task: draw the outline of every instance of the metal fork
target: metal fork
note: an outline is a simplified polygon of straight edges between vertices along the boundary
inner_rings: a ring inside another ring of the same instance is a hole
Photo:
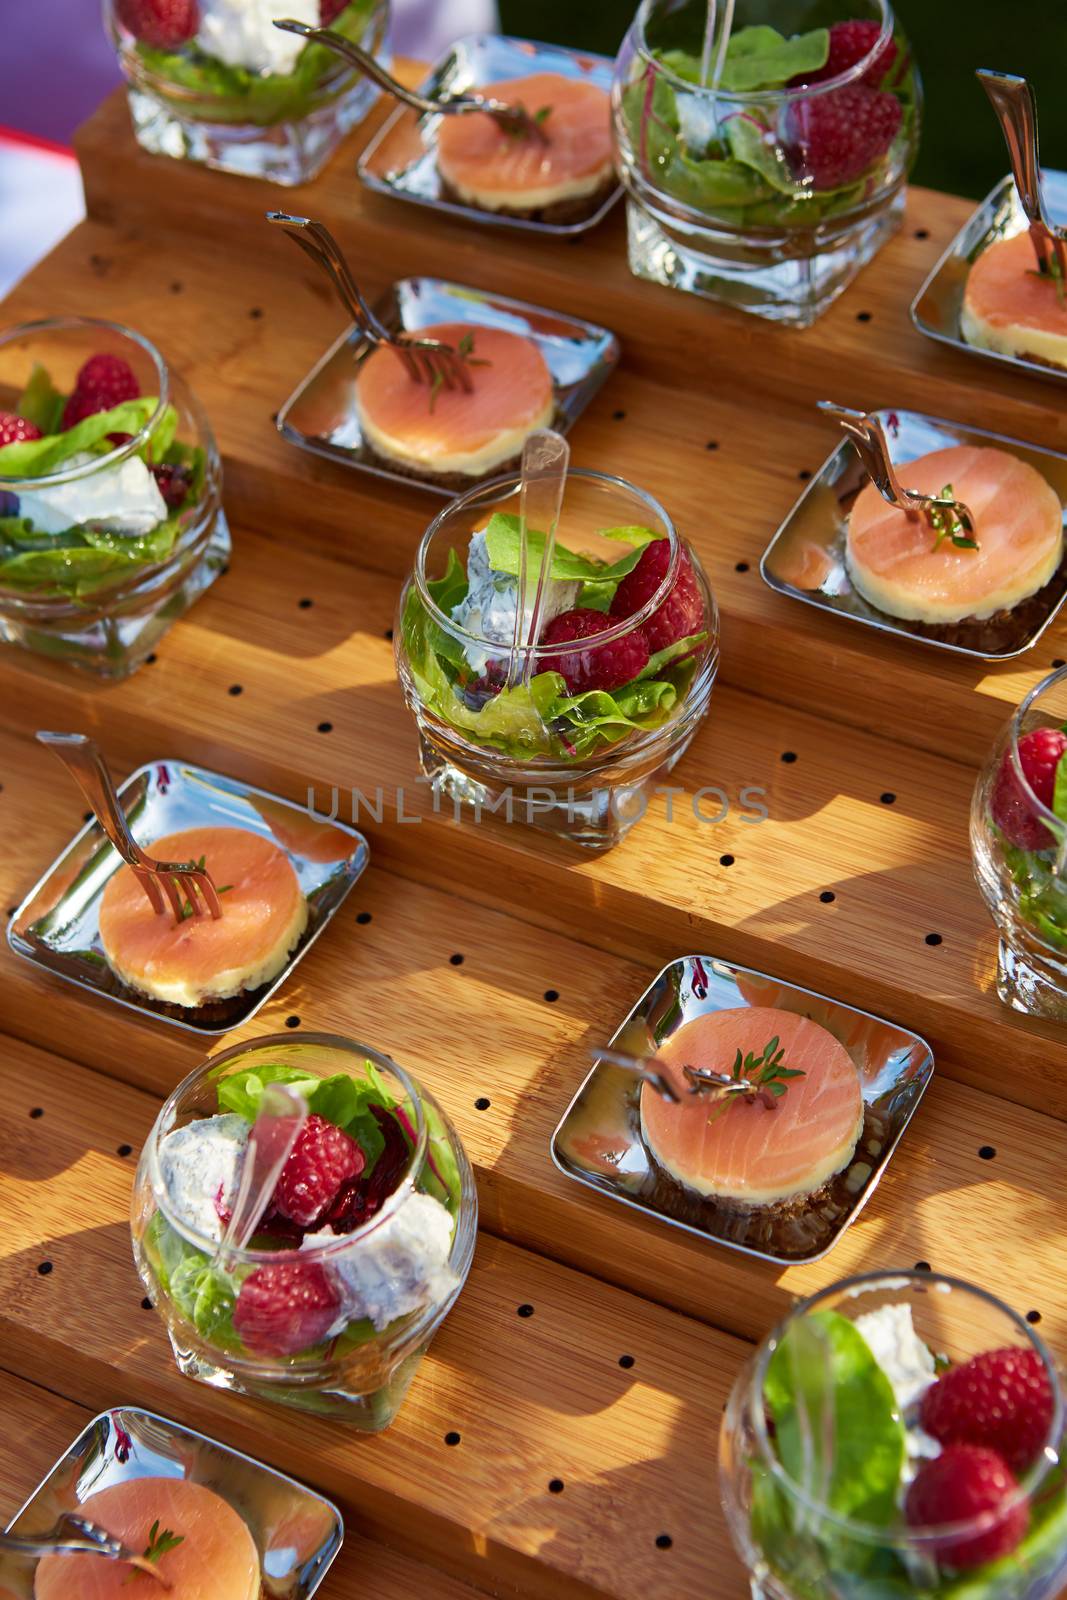
[[[520,105],[511,105],[482,94],[468,93],[433,99],[422,96],[403,85],[382,67],[373,56],[344,36],[330,29],[311,26],[293,19],[275,19],[274,26],[325,46],[341,56],[384,90],[422,115],[450,114],[461,115],[479,112],[488,115],[513,136],[534,138],[544,145],[548,143],[547,135],[539,122]]]
[[[638,1056],[611,1046],[597,1046],[590,1049],[592,1057],[633,1072],[642,1078],[670,1103],[681,1103],[681,1097],[664,1071],[660,1070],[665,1064],[658,1055]],[[687,1081],[687,1094],[714,1093],[730,1097],[740,1095],[748,1097],[759,1092],[758,1086],[746,1078],[738,1079],[710,1068],[683,1065],[682,1072]]]
[[[285,229],[289,237],[326,271],[342,303],[369,343],[378,348],[388,346],[398,354],[415,382],[434,384],[439,381],[450,389],[459,387],[468,392],[472,389],[471,377],[463,357],[451,346],[437,339],[397,336],[384,326],[364,299],[339,246],[327,227],[319,221],[278,211],[266,212],[267,221]]]
[[[155,913],[165,914],[165,895],[177,922],[209,912],[214,920],[222,917],[222,908],[218,893],[209,872],[195,863],[162,862],[149,857],[132,836],[103,756],[93,740],[82,734],[38,731],[35,737],[60,759],[83,791],[101,827],[118,853],[131,866]]]
[[[924,517],[934,531],[940,533],[945,519],[951,515],[969,535],[974,530],[975,517],[964,503],[953,498],[941,498],[903,487],[897,477],[882,423],[877,416],[837,405],[828,401],[818,401],[818,409],[836,420],[853,441],[866,471],[881,495],[888,503],[903,511],[911,521]]]
[[[994,109],[1006,141],[1013,175],[1020,203],[1027,220],[1039,272],[1067,283],[1067,247],[1061,231],[1050,223],[1044,210],[1039,157],[1036,100],[1031,84],[1023,77],[979,68],[976,74]]]
[[[36,1536],[19,1536],[8,1533],[0,1534],[0,1551],[17,1556],[36,1558],[59,1554],[90,1554],[124,1562],[153,1577],[165,1588],[171,1587],[155,1565],[138,1552],[131,1549],[97,1525],[73,1513],[63,1513],[50,1531]]]

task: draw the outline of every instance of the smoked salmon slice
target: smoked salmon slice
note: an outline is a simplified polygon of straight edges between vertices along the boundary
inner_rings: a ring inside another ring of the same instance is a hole
[[[864,1112],[859,1076],[847,1051],[829,1032],[804,1016],[770,1007],[744,1007],[706,1013],[683,1025],[658,1047],[667,1075],[679,1090],[680,1102],[672,1105],[649,1083],[642,1086],[640,1104],[643,1138],[653,1158],[682,1184],[698,1193],[753,1207],[773,1205],[815,1192],[849,1163],[862,1131]],[[787,1088],[772,1110],[747,1098],[724,1102],[720,1097],[687,1094],[683,1065],[731,1072],[737,1051],[758,1057],[775,1036],[783,1053],[782,1065],[805,1076],[789,1079]]]
[[[307,926],[307,904],[288,856],[270,840],[242,828],[203,827],[170,834],[153,841],[148,852],[157,859],[181,862],[203,858],[221,897],[222,918],[188,916],[177,924],[171,912],[155,914],[131,868],[124,865],[109,880],[102,896],[99,917],[100,935],[109,964],[124,982],[158,999],[186,1006],[201,1005],[206,999],[225,998],[267,982],[279,972]]]
[[[1059,568],[1063,553],[1063,509],[1058,494],[1037,469],[1010,452],[990,447],[955,446],[930,453],[897,468],[902,486],[937,496],[950,484],[952,496],[965,504],[974,515],[977,549],[956,548],[947,537],[935,545],[936,536],[924,516],[913,519],[886,502],[871,483],[858,495],[848,522],[846,561],[855,587],[875,607],[892,615],[928,623],[952,623],[967,618],[984,618],[1013,607],[1043,587]]]
[[[528,434],[553,420],[555,405],[551,374],[538,346],[529,338],[500,328],[445,322],[417,330],[420,337],[433,338],[469,352],[471,389],[436,387],[413,380],[400,356],[388,346],[381,346],[360,364],[356,393],[361,426],[368,443],[381,454],[398,459],[420,471],[444,473],[457,471],[476,476],[519,453]]]
[[[462,199],[487,209],[516,212],[540,210],[548,206],[594,194],[613,177],[609,97],[605,90],[588,80],[546,72],[480,86],[476,92],[511,105],[520,105],[538,120],[545,139],[515,134],[484,113],[442,117],[437,133],[437,163],[440,174]]]
[[[155,1600],[166,1593],[168,1600],[257,1600],[261,1592],[260,1564],[255,1544],[246,1523],[226,1501],[207,1487],[182,1478],[142,1477],[120,1482],[87,1497],[77,1511],[139,1553],[148,1549],[153,1524],[182,1540],[159,1557],[158,1568],[171,1587],[166,1591],[154,1578],[120,1562],[111,1562],[92,1555],[47,1556],[37,1564],[34,1581],[34,1600]]]
[[[960,326],[967,342],[1007,354],[1036,356],[1057,365],[1067,365],[1067,297],[1062,286],[1037,271],[1035,253],[1027,231],[993,243],[982,251],[968,273]]]

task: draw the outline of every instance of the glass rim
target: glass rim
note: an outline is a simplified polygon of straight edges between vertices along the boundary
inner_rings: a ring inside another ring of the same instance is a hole
[[[504,474],[468,491],[449,502],[434,518],[425,531],[417,549],[413,578],[416,593],[429,616],[451,636],[497,652],[507,652],[508,659],[520,661],[530,655],[555,659],[596,642],[597,647],[625,636],[645,623],[666,599],[677,577],[681,556],[681,541],[670,515],[654,496],[620,476],[585,468],[570,468],[567,474],[568,481],[575,478],[624,491],[640,499],[663,524],[671,548],[667,568],[657,588],[640,609],[587,640],[540,644],[534,640],[516,647],[481,635],[463,627],[439,607],[429,592],[425,565],[431,543],[453,515],[467,509],[485,498],[487,505],[506,498],[517,490],[521,482],[521,474],[514,472]],[[561,510],[560,523],[565,519]]]
[[[1022,765],[1019,747],[1023,721],[1041,695],[1053,685],[1067,680],[1067,665],[1047,673],[1038,683],[1034,685],[1013,712],[1008,724],[1008,752],[1014,774],[1025,795],[1042,821],[1048,824],[1055,838],[1064,830],[1064,819],[1060,817],[1040,799],[1031,786]]]
[[[198,1232],[178,1218],[171,1208],[160,1169],[158,1151],[167,1114],[176,1115],[180,1097],[189,1090],[222,1075],[219,1070],[247,1054],[265,1049],[292,1050],[308,1045],[337,1049],[372,1062],[398,1079],[415,1113],[415,1141],[397,1184],[374,1215],[357,1228],[308,1249],[254,1249],[250,1246],[226,1251],[228,1257],[237,1262],[259,1265],[298,1259],[325,1263],[350,1249],[395,1214],[412,1193],[428,1151],[428,1131],[420,1088],[412,1077],[389,1056],[347,1036],[317,1032],[298,1035],[274,1033],[242,1041],[206,1058],[172,1090],[158,1113],[143,1150],[155,1205],[168,1223],[186,1241],[212,1258],[219,1252],[220,1242]]]
[[[1064,1428],[1064,1398],[1057,1367],[1043,1340],[1014,1309],[982,1287],[952,1275],[911,1269],[883,1270],[854,1274],[836,1281],[799,1301],[763,1341],[756,1354],[748,1387],[748,1399],[761,1462],[786,1494],[807,1511],[861,1543],[927,1545],[981,1534],[1001,1521],[1007,1512],[1028,1501],[1062,1459],[1058,1444]],[[789,1475],[774,1450],[767,1425],[764,1385],[770,1360],[789,1326],[830,1298],[880,1288],[941,1285],[980,1299],[1008,1319],[1023,1336],[1023,1341],[1038,1354],[1048,1376],[1053,1397],[1053,1412],[1048,1435],[1038,1457],[1020,1478],[1015,1492],[994,1508],[973,1518],[949,1523],[909,1526],[900,1519],[885,1526],[859,1521],[831,1509],[809,1493]]]
[[[158,380],[158,396],[156,408],[137,433],[105,454],[98,455],[76,467],[28,477],[9,476],[0,471],[0,484],[8,489],[20,485],[30,488],[61,485],[90,477],[110,465],[117,465],[139,451],[147,442],[170,402],[170,377],[166,362],[153,342],[138,332],[114,320],[78,315],[66,315],[30,321],[0,329],[0,349],[21,339],[59,331],[100,329],[135,344],[149,357],[155,368]]]
[[[776,103],[790,103],[804,97],[811,97],[835,90],[859,80],[893,36],[895,21],[889,0],[874,0],[881,15],[880,32],[869,51],[849,68],[830,79],[813,84],[762,90],[730,91],[692,83],[665,66],[648,44],[646,29],[652,10],[661,0],[641,0],[632,27],[638,54],[673,86],[692,95],[707,96],[742,107],[770,100]]]

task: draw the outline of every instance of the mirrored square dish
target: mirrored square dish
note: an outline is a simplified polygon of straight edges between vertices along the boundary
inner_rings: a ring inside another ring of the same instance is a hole
[[[779,1265],[817,1261],[829,1251],[862,1209],[881,1177],[933,1074],[934,1062],[930,1047],[919,1035],[831,998],[705,954],[677,959],[662,970],[610,1041],[624,1051],[651,1050],[699,1015],[741,1007],[770,1007],[810,1017],[842,1043],[859,1072],[864,1108],[863,1129],[850,1164],[808,1200],[786,1206],[743,1209],[687,1189],[654,1162],[642,1137],[639,1106],[640,1081],[633,1072],[598,1059],[552,1136],[551,1155],[559,1170],[589,1187],[688,1232]]]
[[[566,435],[618,362],[620,350],[618,339],[607,329],[525,303],[429,278],[399,280],[374,309],[390,332],[416,331],[432,324],[457,321],[501,329],[530,338],[538,347],[551,373],[556,404],[555,428]],[[277,427],[284,438],[308,450],[381,477],[450,498],[506,471],[506,464],[495,466],[481,476],[432,476],[409,471],[377,454],[363,439],[354,393],[360,364],[370,353],[371,348],[353,325],[326,352],[278,413]]]
[[[914,642],[982,660],[1005,660],[1021,655],[1036,643],[1060,610],[1067,592],[1067,557],[1045,587],[1007,613],[1000,613],[983,624],[969,619],[955,625],[932,628],[884,613],[869,604],[852,586],[845,562],[846,518],[856,495],[868,480],[853,443],[845,438],[806,487],[766,550],[759,566],[764,582],[781,594]],[[932,451],[956,445],[1003,446],[1041,473],[1059,496],[1067,524],[1067,457],[994,433],[911,412],[882,410],[870,414],[882,420],[894,464],[903,463]]]
[[[62,1512],[75,1510],[91,1493],[145,1476],[186,1479],[211,1489],[231,1505],[246,1522],[260,1556],[263,1600],[307,1600],[316,1594],[344,1539],[344,1525],[336,1505],[293,1479],[237,1451],[158,1415],[133,1407],[117,1407],[92,1419],[7,1526],[6,1533],[27,1536],[51,1529]],[[32,1600],[32,1564],[0,1555],[0,1588],[22,1600]]]
[[[1028,227],[1011,175],[1001,180],[967,221],[925,281],[910,309],[913,324],[924,335],[980,358],[1035,376],[1067,383],[1067,370],[1035,359],[988,350],[965,341],[960,330],[960,317],[969,269],[989,245],[1024,231]],[[1044,168],[1042,175],[1042,191],[1049,219],[1062,227],[1067,225],[1067,172]]]
[[[401,105],[368,144],[358,162],[359,177],[372,190],[493,227],[506,227],[553,236],[572,236],[597,226],[621,195],[621,189],[614,177],[585,202],[567,202],[548,208],[545,216],[526,216],[479,208],[450,192],[437,167],[437,138],[442,116],[420,116],[413,110]],[[457,41],[417,89],[422,96],[433,99],[459,94],[482,86],[539,73],[556,73],[572,79],[591,81],[610,95],[614,64],[604,57],[504,36],[474,35]]]
[[[273,841],[286,852],[308,903],[308,926],[279,975],[262,987],[193,1009],[154,1000],[127,986],[113,973],[105,958],[99,932],[99,906],[105,884],[122,863],[94,818],[83,827],[18,908],[8,926],[10,948],[39,967],[127,1007],[203,1035],[218,1035],[247,1022],[282,984],[331,919],[366,866],[369,852],[365,837],[349,826],[317,817],[297,805],[242,782],[175,760],[149,762],[134,772],[118,790],[131,831],[139,844],[151,850],[152,841],[174,831],[203,826],[241,827]]]

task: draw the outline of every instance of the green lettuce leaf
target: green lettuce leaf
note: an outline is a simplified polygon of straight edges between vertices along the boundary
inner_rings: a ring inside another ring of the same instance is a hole
[[[651,656],[639,679],[658,677],[669,665],[689,655],[701,645],[708,637],[707,630],[700,632],[677,641]]]
[[[157,564],[169,557],[181,529],[178,517],[170,517],[143,536],[126,537],[94,525],[84,525],[53,535],[35,535],[30,524],[28,533],[9,542],[7,529],[0,525],[0,586],[27,591],[53,591],[84,599],[124,580],[138,567]],[[4,524],[18,523],[21,519],[3,519]]]
[[[1052,809],[1055,815],[1062,820],[1067,821],[1067,752],[1058,761],[1055,773]]]
[[[137,434],[151,418],[160,402],[156,396],[143,396],[85,418],[70,429],[35,440],[19,441],[0,447],[0,477],[29,478],[49,474],[72,455],[91,450],[112,433]],[[164,425],[165,417],[160,419],[160,428]]]
[[[658,536],[646,527],[603,529],[604,536],[632,544],[632,549],[617,562],[607,565],[600,561],[568,550],[556,542],[549,576],[560,581],[578,581],[617,582],[637,565],[644,546]],[[520,564],[520,518],[510,513],[494,513],[485,530],[486,546],[490,565],[496,571],[517,577]],[[545,535],[537,530],[527,530],[528,574],[537,575],[544,553]]]
[[[59,429],[66,398],[56,390],[46,369],[38,363],[34,367],[27,385],[15,406],[16,413],[30,421],[45,435],[56,433]]]
[[[265,1086],[269,1083],[284,1083],[306,1098],[309,1110],[340,1127],[361,1145],[367,1162],[365,1170],[369,1174],[384,1148],[384,1137],[369,1107],[376,1104],[390,1110],[395,1103],[377,1074],[361,1080],[343,1072],[323,1079],[282,1063],[264,1063],[222,1079],[218,1087],[219,1110],[234,1112],[250,1122],[255,1121]]]
[[[747,93],[786,86],[792,78],[809,75],[826,65],[829,55],[830,41],[828,29],[821,28],[787,38],[770,26],[757,25],[740,29],[730,36],[721,82],[722,88],[730,93]]]

